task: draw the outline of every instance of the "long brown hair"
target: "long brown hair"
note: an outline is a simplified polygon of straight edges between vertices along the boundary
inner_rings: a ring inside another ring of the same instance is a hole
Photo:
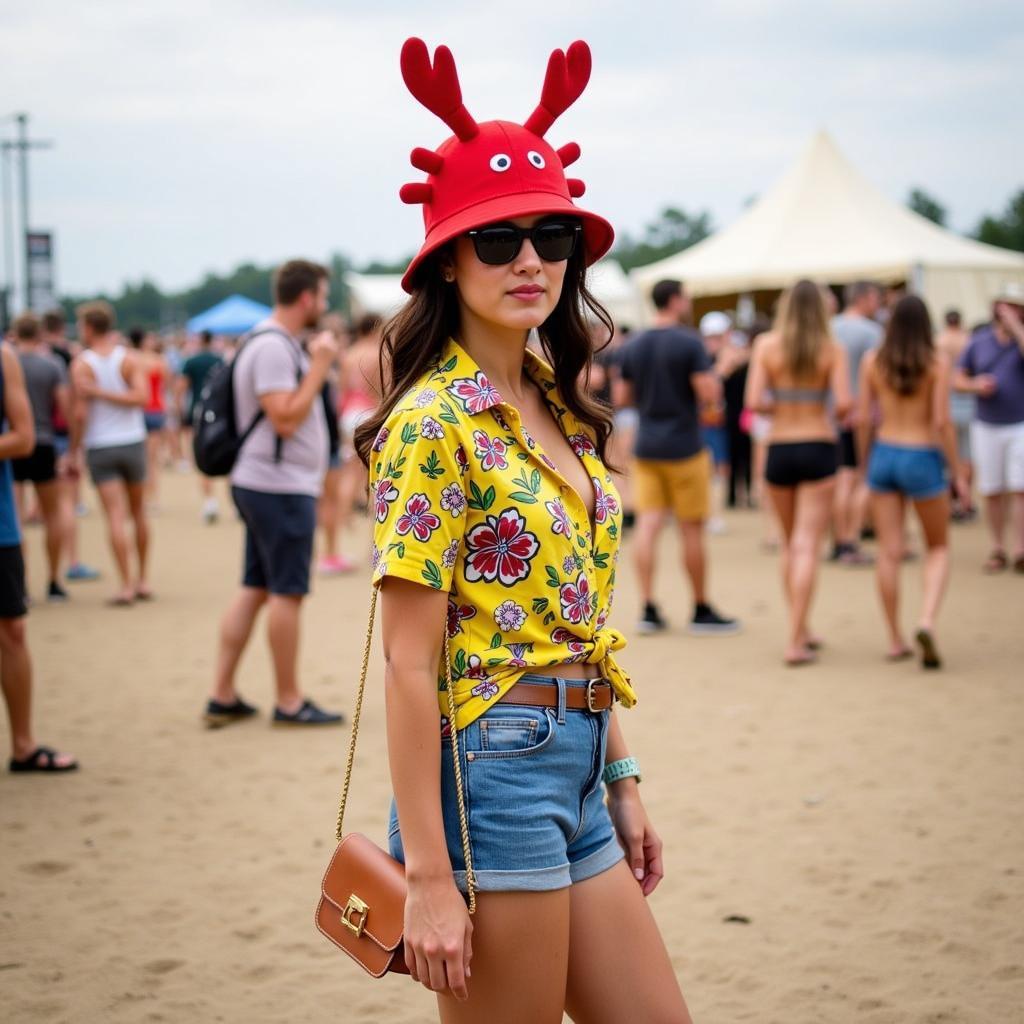
[[[819,367],[821,356],[831,337],[824,299],[820,287],[810,280],[803,279],[783,293],[773,329],[780,335],[785,365],[795,379],[810,377]]]
[[[883,341],[877,355],[876,364],[885,382],[899,395],[908,396],[914,394],[932,364],[935,352],[932,325],[926,304],[916,295],[908,295],[900,299],[892,310]]]
[[[459,326],[459,306],[455,288],[442,280],[440,263],[449,253],[441,248],[420,266],[415,290],[402,309],[385,326],[379,364],[385,392],[378,408],[355,430],[354,445],[362,461],[368,465],[371,447],[378,433],[401,398],[438,360],[448,339],[457,337]],[[594,430],[597,451],[603,461],[612,420],[607,407],[591,398],[579,383],[587,378],[595,350],[586,314],[603,326],[609,340],[613,330],[612,318],[587,288],[585,255],[579,247],[569,260],[558,303],[546,321],[537,330],[544,354],[551,365],[562,402],[576,418]]]

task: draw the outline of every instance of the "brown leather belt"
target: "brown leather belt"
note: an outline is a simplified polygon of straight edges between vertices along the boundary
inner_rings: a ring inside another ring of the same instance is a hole
[[[566,685],[565,690],[565,705],[567,709],[578,710],[586,710],[597,713],[610,709],[615,702],[615,695],[610,683],[603,679],[588,680],[586,686]],[[500,698],[502,703],[537,707],[558,708],[558,687],[554,685],[537,684],[518,682]]]

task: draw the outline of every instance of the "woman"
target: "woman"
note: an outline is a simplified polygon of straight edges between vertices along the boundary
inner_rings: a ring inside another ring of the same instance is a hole
[[[645,900],[662,878],[661,844],[638,796],[638,776],[612,707],[636,702],[631,685],[611,655],[625,640],[606,625],[622,515],[602,457],[610,427],[608,414],[581,390],[578,377],[593,356],[584,310],[611,324],[585,287],[585,267],[606,252],[614,236],[608,223],[572,204],[583,183],[566,181],[562,167],[579,154],[575,146],[554,151],[542,134],[584,88],[590,71],[589,49],[582,42],[552,56],[541,104],[525,124],[474,121],[461,102],[452,54],[439,48],[432,66],[424,43],[411,39],[402,50],[403,73],[411,91],[457,133],[436,151],[414,150],[413,163],[430,174],[426,185],[405,186],[402,198],[423,203],[428,236],[402,281],[412,298],[386,329],[382,357],[385,385],[381,407],[356,430],[356,449],[369,466],[375,528],[374,579],[381,587],[389,756],[394,791],[390,851],[406,865],[405,958],[413,978],[437,993],[442,1022],[558,1024],[567,1010],[576,1022],[690,1021],[667,951]],[[443,640],[448,646],[479,908],[471,919],[461,891],[467,889],[454,782]],[[529,332],[535,331],[552,366],[526,350]]]
[[[950,467],[958,496],[965,501],[970,493],[959,467],[955,428],[950,415],[950,364],[935,348],[929,314],[923,302],[916,296],[904,296],[893,308],[881,348],[864,356],[861,369],[859,442],[862,466],[870,448],[867,477],[879,550],[876,579],[889,632],[889,660],[901,660],[914,654],[904,641],[899,622],[899,573],[904,551],[904,514],[906,501],[912,501],[921,525],[927,549],[924,565],[924,593],[916,638],[924,668],[936,669],[942,666],[933,634],[934,623],[950,572],[948,543],[949,495],[945,469]],[[875,443],[871,441],[872,410],[877,406],[880,416]]]
[[[755,413],[772,416],[765,471],[768,492],[779,520],[783,538],[782,563],[783,585],[790,615],[784,663],[794,667],[814,663],[821,641],[811,633],[808,618],[815,585],[821,542],[830,519],[837,467],[837,435],[828,404],[838,418],[849,413],[851,405],[848,364],[845,351],[830,335],[825,302],[819,285],[804,279],[783,295],[773,330],[757,338],[747,382],[746,405]]]
[[[978,513],[971,495],[973,475],[970,446],[970,427],[976,415],[976,397],[972,394],[953,390],[951,377],[950,411],[957,442],[958,463],[967,488],[967,499],[961,503],[958,494],[951,494],[951,517],[956,523],[974,519]],[[935,339],[935,348],[948,360],[950,367],[955,367],[970,340],[970,333],[963,327],[960,311],[951,308],[944,316],[945,326]]]
[[[171,375],[168,362],[163,353],[163,343],[157,334],[134,328],[128,332],[132,347],[140,352],[146,376],[148,399],[143,411],[146,431],[146,499],[151,510],[157,509],[158,491],[163,449],[166,441],[166,413],[165,390]]]

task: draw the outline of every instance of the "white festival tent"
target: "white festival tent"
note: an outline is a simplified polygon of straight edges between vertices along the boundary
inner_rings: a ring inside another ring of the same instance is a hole
[[[595,264],[589,271],[589,286],[591,291],[611,315],[615,323],[636,327],[645,315],[637,287],[614,259],[604,259]],[[350,293],[353,312],[357,314],[373,312],[386,317],[396,312],[408,297],[401,287],[401,274],[364,274],[349,270],[344,277]]]
[[[633,271],[633,278],[645,296],[660,278],[682,279],[693,297],[728,296],[783,289],[804,276],[835,286],[866,278],[890,285],[901,281],[927,301],[934,317],[951,307],[960,309],[967,324],[989,318],[992,299],[1004,283],[1024,283],[1024,255],[968,239],[949,231],[889,199],[846,161],[825,131],[817,134],[793,167],[731,225],[678,254]]]

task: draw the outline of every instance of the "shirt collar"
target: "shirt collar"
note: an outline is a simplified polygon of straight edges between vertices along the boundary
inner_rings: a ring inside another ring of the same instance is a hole
[[[505,403],[502,397],[467,351],[453,339],[448,340],[441,358],[441,365],[451,381],[446,388],[449,395],[468,413],[473,416]],[[546,361],[527,348],[524,357],[524,368],[533,381],[540,386],[545,396],[562,407],[553,370]]]

